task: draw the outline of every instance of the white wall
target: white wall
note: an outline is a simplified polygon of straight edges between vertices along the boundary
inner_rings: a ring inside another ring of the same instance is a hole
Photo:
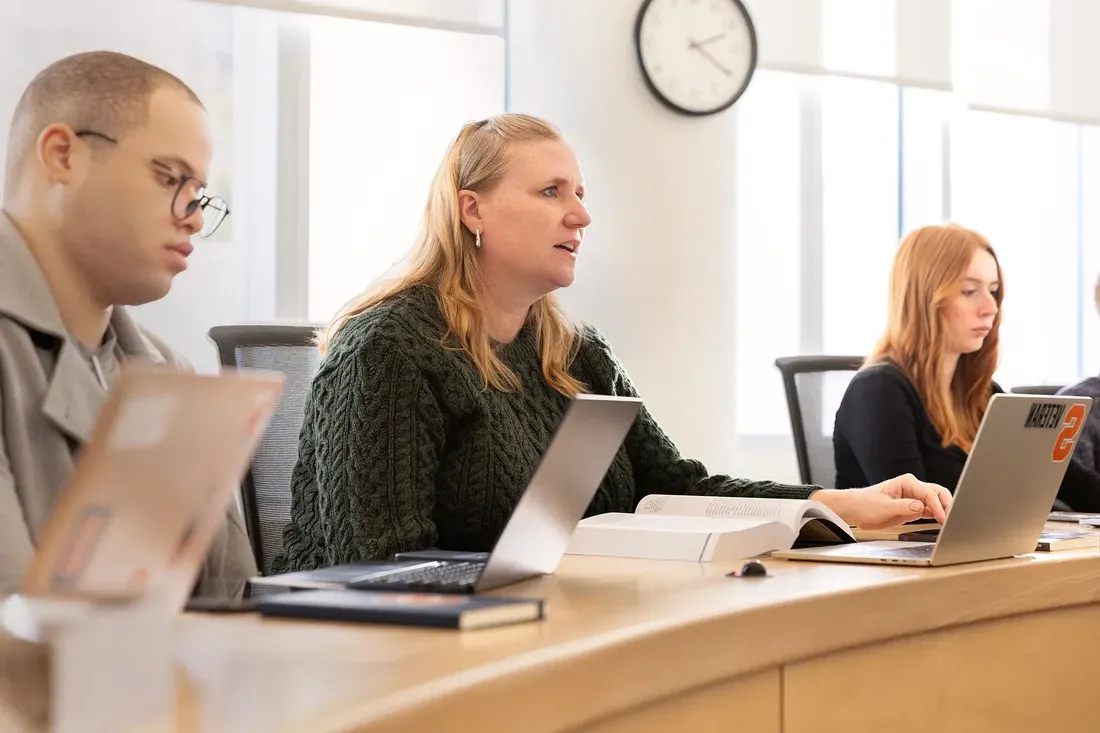
[[[705,118],[689,118],[669,112],[647,91],[638,68],[632,38],[638,3],[571,0],[543,3],[515,0],[508,5],[509,110],[544,116],[559,125],[579,156],[586,177],[592,220],[579,261],[577,282],[562,297],[574,314],[601,329],[611,342],[650,409],[685,454],[702,459],[712,471],[762,475],[735,455],[734,384],[735,297],[733,292],[736,222],[734,217],[736,116],[728,112]],[[766,471],[775,461],[770,461],[757,467]]]
[[[204,336],[210,325],[270,317],[262,294],[265,263],[273,258],[264,238],[272,234],[246,214],[238,217],[234,194],[247,192],[250,199],[264,200],[262,180],[256,188],[238,164],[271,138],[268,130],[275,127],[270,115],[265,129],[263,104],[240,105],[239,89],[263,89],[263,84],[248,69],[262,59],[257,56],[239,61],[234,56],[238,10],[180,0],[38,0],[27,2],[0,2],[0,128],[4,140],[13,109],[24,87],[39,70],[58,58],[81,51],[110,50],[128,53],[171,71],[195,89],[210,111],[216,149],[210,187],[228,198],[234,214],[211,241],[197,240],[188,271],[177,279],[171,294],[164,301],[134,310],[139,319],[159,334],[204,372],[217,369],[216,353]],[[6,153],[0,144],[0,170]]]

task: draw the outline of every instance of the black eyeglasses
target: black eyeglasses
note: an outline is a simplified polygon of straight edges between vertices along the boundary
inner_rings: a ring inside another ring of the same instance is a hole
[[[198,209],[202,210],[203,222],[202,229],[196,234],[201,238],[208,238],[218,229],[230,212],[227,202],[221,197],[206,196],[205,183],[194,177],[184,175],[179,177],[179,182],[173,195],[171,205],[171,213],[176,220],[182,221],[192,217]],[[79,130],[74,133],[79,137],[94,137],[115,145],[119,145],[119,141],[112,137],[92,130]],[[170,167],[154,159],[149,162],[170,172]],[[190,186],[190,191],[184,192]]]

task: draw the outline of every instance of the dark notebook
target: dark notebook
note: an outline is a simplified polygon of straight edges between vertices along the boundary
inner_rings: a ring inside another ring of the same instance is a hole
[[[484,628],[542,619],[544,614],[543,600],[445,594],[380,592],[341,590],[312,590],[265,597],[256,601],[256,608],[262,615],[278,617],[468,629]]]

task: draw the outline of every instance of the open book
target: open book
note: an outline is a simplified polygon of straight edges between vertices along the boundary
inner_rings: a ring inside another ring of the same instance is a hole
[[[709,562],[751,557],[777,550],[798,547],[856,542],[845,521],[818,501],[755,498],[664,495],[648,495],[640,502],[634,513],[606,513],[581,520],[576,527],[566,552],[572,554]]]

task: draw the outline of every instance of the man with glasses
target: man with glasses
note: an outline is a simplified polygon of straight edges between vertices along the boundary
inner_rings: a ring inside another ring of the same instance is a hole
[[[10,128],[0,218],[0,594],[16,591],[58,494],[72,473],[75,454],[89,437],[114,375],[123,361],[182,365],[169,348],[135,323],[124,307],[149,303],[165,296],[193,250],[192,237],[209,237],[229,213],[226,203],[205,190],[213,146],[205,110],[194,92],[170,73],[123,54],[97,52],[74,55],[53,63],[32,80],[17,105]],[[256,570],[241,519],[234,507],[213,545],[196,588],[205,597],[235,592]]]

